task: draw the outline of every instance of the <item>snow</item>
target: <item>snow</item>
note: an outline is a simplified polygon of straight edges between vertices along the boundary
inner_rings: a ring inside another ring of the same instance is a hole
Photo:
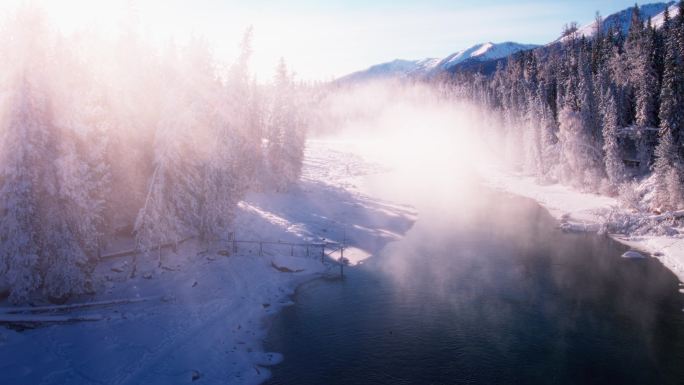
[[[497,43],[487,42],[485,43],[477,44],[471,47],[453,54],[442,60],[438,65],[442,70],[447,70],[457,65],[468,60],[477,60],[482,61],[498,59],[506,57],[521,51],[533,49],[539,46],[530,44],[522,44],[511,42]]]
[[[631,259],[640,259],[645,258],[645,256],[639,252],[634,250],[629,250],[621,255],[622,258]]]
[[[628,32],[631,22],[632,6],[603,18],[603,28],[606,30],[612,27],[617,27],[624,35]],[[664,10],[670,3],[655,3],[640,5],[641,18],[645,21],[651,16],[653,24],[658,26],[662,25]],[[596,20],[578,28],[574,35],[578,38],[583,36],[588,38],[593,37],[596,32]],[[671,16],[675,16],[678,12],[675,5],[670,5]],[[568,37],[562,37],[556,41],[565,41]]]
[[[480,172],[485,183],[491,187],[533,199],[547,209],[560,223],[561,228],[568,231],[602,232],[605,228],[606,218],[615,212],[619,213],[632,221],[647,223],[658,216],[633,211],[621,206],[617,199],[596,194],[580,192],[570,187],[559,184],[540,185],[534,177],[516,174],[495,166],[488,165],[482,167]],[[644,232],[625,229],[624,234],[608,234],[614,239],[632,248],[651,255],[657,258],[680,279],[684,283],[684,238],[680,234],[684,229],[673,230],[671,235],[658,235],[651,232]],[[634,255],[632,250],[628,256]],[[651,183],[647,181],[642,184]]]
[[[441,59],[431,58],[417,60],[408,60],[398,59],[388,62],[374,65],[364,70],[352,73],[341,78],[337,81],[346,82],[355,82],[376,79],[393,78],[397,77],[399,78],[411,76],[422,75],[428,72],[438,64]]]
[[[510,42],[498,43],[487,42],[485,43],[477,44],[467,49],[459,51],[450,55],[445,58],[429,58],[418,60],[407,60],[397,59],[393,61],[379,64],[372,66],[367,69],[349,74],[337,80],[343,82],[354,82],[392,78],[420,77],[428,75],[438,70],[447,70],[463,62],[470,60],[485,61],[503,58],[523,50],[529,50],[538,47],[537,45]]]
[[[233,254],[231,242],[207,247],[193,240],[182,243],[176,251],[164,249],[162,257],[164,268],[157,267],[156,254],[148,258],[139,257],[138,274],[130,279],[132,260],[130,256],[103,261],[97,268],[96,295],[80,297],[73,303],[60,306],[13,307],[1,302],[0,321],[11,322],[27,330],[0,328],[0,355],[3,359],[0,384],[186,384],[198,379],[199,383],[259,384],[270,376],[267,367],[282,361],[282,354],[263,351],[262,341],[266,334],[270,317],[284,307],[293,304],[290,298],[298,284],[330,274],[340,274],[335,260],[340,257],[339,246],[346,244],[344,255],[352,263],[359,263],[408,231],[417,216],[413,209],[365,195],[358,186],[363,175],[386,172],[383,168],[345,150],[345,145],[323,141],[309,141],[301,184],[286,193],[252,193],[241,203],[236,222],[236,239],[271,241],[259,251],[259,244],[238,244],[238,252]],[[303,244],[327,242],[326,263],[321,262],[320,249],[277,243],[281,241]],[[130,243],[120,239],[119,245],[126,249]]]
[[[652,21],[653,25],[657,27],[661,27],[663,25],[665,12],[664,11],[654,16],[653,15]],[[679,14],[679,8],[678,4],[675,3],[669,7],[669,11],[671,19],[675,17]]]

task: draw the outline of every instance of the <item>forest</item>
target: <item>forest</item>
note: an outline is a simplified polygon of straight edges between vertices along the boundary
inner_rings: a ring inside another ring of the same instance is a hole
[[[616,28],[604,28],[599,15],[596,23],[597,29],[591,38],[576,35],[576,25],[566,26],[559,41],[533,50],[520,52],[499,63],[495,73],[490,76],[477,73],[463,73],[439,79],[449,92],[465,97],[481,108],[492,127],[504,127],[494,133],[502,140],[508,162],[522,172],[536,176],[541,183],[560,182],[586,191],[621,197],[625,203],[637,205],[642,197],[634,196],[636,184],[647,178],[653,179],[656,196],[651,200],[649,210],[662,212],[680,209],[684,201],[684,138],[681,133],[684,126],[684,2],[679,2],[673,17],[666,10],[662,25],[656,25],[649,19],[643,19],[637,5],[632,10],[629,30],[626,35]]]
[[[0,34],[0,55],[5,58],[0,67],[0,289],[13,303],[24,303],[36,297],[58,302],[93,290],[93,269],[104,246],[116,236],[134,237],[136,248],[149,258],[156,258],[155,248],[193,236],[207,243],[229,238],[236,205],[249,190],[285,190],[300,177],[312,92],[297,82],[282,60],[271,83],[256,83],[249,69],[251,29],[244,34],[239,58],[229,66],[220,66],[205,40],[196,37],[183,44],[169,42],[161,50],[147,42],[134,23],[122,26],[119,36],[108,38],[86,31],[65,37],[53,28],[42,11],[28,6],[19,11],[3,24]]]
[[[137,251],[163,265],[160,247],[193,237],[208,244],[231,238],[237,205],[249,191],[287,191],[301,176],[307,133],[351,118],[326,112],[325,97],[342,90],[339,85],[312,85],[297,81],[283,59],[270,82],[257,82],[249,68],[252,30],[245,31],[239,57],[229,65],[221,64],[206,41],[196,36],[181,44],[170,41],[160,46],[148,42],[133,21],[112,38],[85,31],[66,36],[55,30],[41,11],[30,7],[20,10],[0,27],[0,55],[11,59],[0,62],[0,294],[14,303],[25,303],[35,296],[57,302],[93,291],[93,270],[105,245],[118,237],[134,238]],[[427,81],[460,104],[466,99],[479,110],[487,127],[472,127],[486,135],[493,146],[503,146],[508,164],[545,184],[562,183],[585,191],[620,197],[629,207],[661,213],[680,209],[684,203],[684,27],[684,1],[671,18],[668,12],[661,24],[643,19],[637,6],[633,9],[628,33],[604,27],[599,16],[593,37],[578,36],[576,25],[567,26],[558,42],[507,57],[492,74],[470,72],[448,73]],[[646,208],[636,186],[650,180],[655,191]]]

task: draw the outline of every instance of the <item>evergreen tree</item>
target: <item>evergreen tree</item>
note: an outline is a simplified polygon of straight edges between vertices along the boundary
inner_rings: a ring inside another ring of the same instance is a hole
[[[4,167],[0,168],[0,204],[2,208],[0,220],[0,258],[2,269],[1,274],[11,289],[10,300],[16,303],[25,301],[42,283],[40,271],[45,244],[41,218],[44,192],[41,180],[42,167],[46,166],[39,150],[44,149],[47,135],[47,126],[45,101],[35,94],[27,79],[22,79],[13,97],[7,125],[3,131],[1,154]]]
[[[281,59],[276,71],[274,90],[274,96],[268,124],[268,145],[267,150],[269,167],[276,190],[282,190],[300,178],[303,160],[305,141],[305,132],[302,121],[295,104],[298,97],[293,83],[284,61]]]
[[[656,160],[654,166],[657,183],[657,204],[667,208],[676,208],[681,202],[683,197],[681,192],[682,176],[682,167],[681,150],[679,144],[684,117],[684,71],[681,54],[678,48],[679,44],[677,26],[672,26],[668,19],[663,27],[666,40],[663,81],[660,99],[660,128],[658,144],[655,150]]]
[[[625,181],[626,176],[626,172],[620,149],[618,134],[618,128],[617,109],[613,90],[608,89],[604,98],[603,109],[603,137],[604,143],[603,148],[605,155],[604,159],[606,174],[610,183],[613,187],[617,187]]]

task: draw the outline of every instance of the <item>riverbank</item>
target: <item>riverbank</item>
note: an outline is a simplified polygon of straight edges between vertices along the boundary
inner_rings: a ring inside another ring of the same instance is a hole
[[[208,248],[189,240],[175,251],[165,250],[162,255],[163,267],[158,267],[156,255],[149,258],[140,258],[135,278],[130,278],[131,258],[114,259],[98,266],[97,294],[77,301],[94,305],[46,314],[73,320],[67,323],[45,323],[45,314],[18,313],[21,318],[35,320],[34,329],[18,330],[0,328],[0,356],[12,358],[3,360],[0,383],[15,384],[185,384],[200,380],[206,383],[259,384],[270,376],[268,367],[281,361],[281,355],[263,351],[262,341],[267,331],[266,319],[292,303],[290,298],[298,285],[328,274],[338,274],[337,265],[321,263],[320,251],[301,247],[271,245],[259,250],[259,246],[240,245],[236,253],[230,244]],[[359,192],[357,181],[365,175],[384,172],[381,167],[347,151],[344,145],[312,141],[307,148],[302,180],[298,186],[285,193],[251,193],[240,205],[235,223],[236,239],[299,243],[328,243],[332,252],[336,244],[347,244],[345,256],[357,264],[383,248],[387,243],[400,238],[413,224],[416,214],[411,208],[382,201]],[[339,251],[326,258],[339,258]]]
[[[559,184],[541,185],[532,177],[506,172],[499,168],[487,167],[480,171],[485,184],[491,187],[533,199],[543,206],[561,223],[561,227],[569,231],[604,232],[619,242],[657,258],[684,283],[684,237],[680,234],[684,233],[684,228],[653,223],[653,215],[624,208],[617,199],[596,194],[584,193]]]

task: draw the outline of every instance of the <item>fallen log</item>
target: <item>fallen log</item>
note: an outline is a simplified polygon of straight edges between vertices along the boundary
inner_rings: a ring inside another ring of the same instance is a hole
[[[161,300],[163,297],[156,296],[152,297],[147,297],[126,299],[122,299],[99,301],[62,305],[47,306],[25,307],[8,307],[0,308],[0,316],[6,314],[35,313],[60,312],[76,309],[94,307],[102,307],[116,305],[135,303],[153,300]]]
[[[45,315],[23,314],[0,314],[0,324],[21,325],[25,326],[28,325],[53,324],[81,322],[88,322],[99,321],[105,318],[101,315],[94,314],[86,315]]]

